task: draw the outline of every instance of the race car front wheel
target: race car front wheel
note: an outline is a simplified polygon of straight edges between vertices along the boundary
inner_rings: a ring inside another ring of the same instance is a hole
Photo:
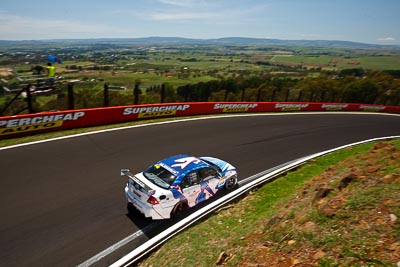
[[[227,179],[227,181],[225,183],[225,189],[228,190],[232,190],[237,184],[237,177],[238,176],[234,175]]]

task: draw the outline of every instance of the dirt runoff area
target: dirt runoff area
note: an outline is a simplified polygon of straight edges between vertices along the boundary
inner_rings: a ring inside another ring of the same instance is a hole
[[[236,266],[277,266],[282,267],[295,266],[299,267],[306,266],[400,266],[400,208],[400,150],[397,144],[382,142],[377,144],[364,155],[350,158],[326,169],[323,173],[311,179],[305,185],[287,205],[273,217],[259,222],[259,231],[250,234],[243,238],[245,245],[240,248],[233,248],[223,252],[217,260],[215,265],[231,265],[230,260],[232,256],[238,253],[242,254],[240,262]]]

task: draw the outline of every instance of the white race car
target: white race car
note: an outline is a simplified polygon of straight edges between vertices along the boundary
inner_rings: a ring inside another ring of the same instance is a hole
[[[145,217],[149,217],[153,219],[167,219],[173,217],[179,217],[184,210],[197,204],[215,195],[219,190],[223,189],[232,190],[237,184],[237,172],[235,167],[225,161],[211,157],[195,157],[183,154],[181,155],[173,156],[159,161],[155,164],[150,166],[144,171],[134,175],[127,169],[121,169],[121,175],[129,177],[125,188],[125,192],[128,202],[128,211],[132,212],[136,209],[143,213]]]

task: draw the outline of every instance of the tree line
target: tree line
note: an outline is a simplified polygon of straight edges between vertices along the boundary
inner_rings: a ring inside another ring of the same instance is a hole
[[[400,105],[400,81],[398,72],[389,72],[373,71],[367,72],[360,69],[344,70],[336,75],[321,74],[319,77],[296,78],[278,77],[270,75],[243,78],[239,77],[185,85],[177,88],[177,96],[179,101],[261,101],[293,101],[316,102],[335,102],[358,103],[390,105]]]
[[[113,91],[107,92],[107,102],[109,106],[177,102],[217,102],[228,101],[232,102],[245,101],[270,102],[334,102],[374,104],[395,106],[400,105],[400,71],[365,71],[361,69],[353,69],[334,74],[330,73],[321,73],[318,77],[292,78],[268,74],[255,76],[239,76],[219,79],[180,86],[176,88],[170,84],[166,83],[145,88],[141,88],[141,80],[132,81],[132,88],[128,88],[127,91]],[[97,82],[86,82],[76,84],[74,90],[74,109],[104,107],[105,97],[101,89],[92,89],[97,86]],[[61,89],[61,93],[47,101],[42,101],[34,97],[32,105],[36,112],[55,110],[65,110],[71,105],[68,101],[66,85],[59,85],[66,87]],[[15,115],[26,106],[25,99],[20,99],[2,115]],[[13,95],[6,95],[6,101],[0,104],[1,109],[6,103]]]

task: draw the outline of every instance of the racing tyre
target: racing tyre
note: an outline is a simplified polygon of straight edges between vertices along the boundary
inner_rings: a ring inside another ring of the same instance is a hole
[[[178,203],[174,206],[174,207],[171,212],[171,218],[177,218],[181,217],[183,212],[187,209],[187,204],[184,202],[180,202]]]
[[[228,179],[225,183],[225,189],[227,190],[231,190],[236,187],[237,183],[237,177],[238,176],[234,175],[229,178]]]
[[[127,205],[127,210],[129,214],[133,214],[137,212],[136,208],[134,207],[132,203],[128,202]]]

